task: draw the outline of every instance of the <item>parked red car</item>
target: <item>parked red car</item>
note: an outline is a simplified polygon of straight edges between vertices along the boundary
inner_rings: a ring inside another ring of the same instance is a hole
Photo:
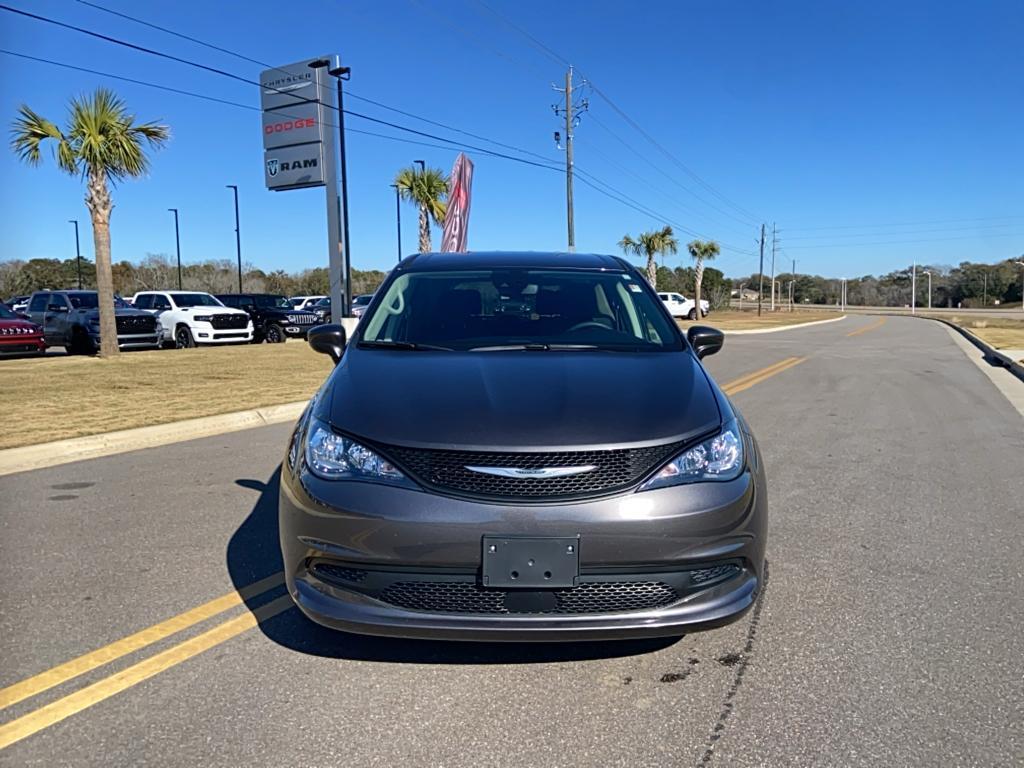
[[[43,335],[43,330],[40,326],[21,317],[4,304],[0,304],[0,356],[20,354],[44,354],[47,347]]]

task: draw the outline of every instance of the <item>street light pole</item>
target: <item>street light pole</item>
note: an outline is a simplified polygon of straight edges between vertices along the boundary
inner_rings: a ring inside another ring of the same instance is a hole
[[[238,190],[237,185],[226,185],[226,187],[232,189],[234,194],[235,225],[238,279],[238,292],[242,293],[242,263],[241,256],[240,233],[239,207]]]
[[[931,282],[932,272],[929,270],[923,270],[923,273],[928,276],[928,309],[932,309],[932,286]]]
[[[425,161],[420,159],[421,160],[413,160],[414,164],[418,164],[420,166],[421,174],[425,174]]]
[[[398,262],[401,262],[402,258],[401,227],[401,210],[400,193],[397,183],[389,185],[395,189],[396,209],[397,233],[397,242]]]
[[[842,279],[841,295],[842,311],[844,312],[846,311],[847,289],[847,280],[844,276]]]
[[[916,315],[916,260],[912,264],[912,285],[911,308],[911,313]]]
[[[78,221],[76,220],[69,220],[69,223],[73,223],[75,230],[76,254],[77,280],[78,282],[78,289],[81,290],[83,286],[82,280],[80,247]]]
[[[1015,261],[1014,263],[1022,267],[1022,311],[1024,311],[1024,261]]]
[[[167,210],[174,214],[176,243],[177,263],[178,291],[182,290],[182,278],[181,263],[180,242],[179,231],[178,208],[170,208]]]

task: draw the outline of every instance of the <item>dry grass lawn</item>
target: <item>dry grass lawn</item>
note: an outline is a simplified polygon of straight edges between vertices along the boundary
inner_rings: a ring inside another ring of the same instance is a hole
[[[305,342],[292,341],[288,343],[123,353],[113,362],[89,357],[58,357],[0,361],[0,389],[5,399],[0,424],[0,449],[218,414],[309,399],[333,368],[329,357],[313,352]]]
[[[1024,349],[1024,319],[1002,318],[975,318],[955,315],[944,318],[966,329],[997,349]]]
[[[824,311],[797,311],[793,312],[779,311],[773,313],[766,311],[759,317],[756,311],[720,310],[711,312],[707,317],[697,321],[678,319],[679,324],[684,330],[694,324],[708,325],[725,331],[767,328],[831,319],[840,316],[840,312]]]

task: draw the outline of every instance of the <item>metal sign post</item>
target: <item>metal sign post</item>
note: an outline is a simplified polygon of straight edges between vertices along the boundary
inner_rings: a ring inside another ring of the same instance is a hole
[[[350,292],[346,245],[342,227],[337,168],[338,152],[331,129],[341,114],[329,71],[340,69],[337,56],[327,56],[266,70],[260,74],[265,183],[268,190],[281,191],[323,186],[326,193],[330,293],[333,321],[348,316]]]

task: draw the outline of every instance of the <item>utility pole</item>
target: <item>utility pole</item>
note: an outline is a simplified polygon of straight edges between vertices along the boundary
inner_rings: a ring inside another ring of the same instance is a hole
[[[774,313],[775,307],[775,260],[777,240],[776,233],[776,226],[773,221],[772,240],[772,253],[771,266],[772,294],[770,308]]]
[[[796,274],[795,269],[796,261],[794,258],[792,261],[792,269],[790,285],[790,311],[793,312],[793,286],[795,282]]]
[[[573,178],[574,172],[574,161],[573,148],[574,130],[579,121],[579,114],[586,111],[589,105],[586,99],[577,103],[573,103],[573,68],[571,64],[566,73],[564,89],[551,85],[554,90],[565,94],[564,108],[554,104],[553,108],[556,115],[565,116],[566,190],[567,220],[567,239],[569,252],[575,252],[574,207]],[[560,145],[560,134],[556,131],[555,136],[556,145]]]
[[[760,256],[759,271],[758,311],[758,316],[761,316],[762,312],[763,286],[763,270],[764,256],[765,234],[765,225],[764,222],[761,226],[761,231],[759,245]]]
[[[911,313],[916,315],[916,260],[912,264],[912,284],[911,307]]]

